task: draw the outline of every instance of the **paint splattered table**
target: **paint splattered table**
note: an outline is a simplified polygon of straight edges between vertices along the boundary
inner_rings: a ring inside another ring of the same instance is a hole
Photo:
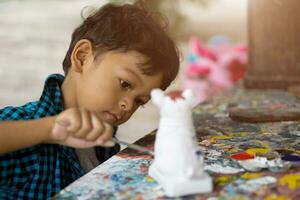
[[[246,90],[235,88],[202,104],[195,107],[193,116],[200,147],[205,155],[205,168],[214,179],[214,191],[210,194],[186,196],[181,199],[263,199],[267,200],[282,199],[300,199],[300,165],[297,159],[300,153],[300,121],[294,121],[259,123],[243,123],[231,120],[228,114],[228,109],[232,107],[245,107],[252,108],[267,107],[271,109],[300,108],[300,101],[295,97],[287,92],[276,90],[265,91],[257,90]],[[142,154],[129,149],[125,149],[72,184],[56,195],[54,199],[168,199],[159,185],[147,175],[148,168],[152,160],[151,156]],[[273,166],[254,172],[247,171],[240,165],[233,155],[241,158],[245,155],[251,155],[266,158],[270,161],[287,157],[296,158],[290,164],[288,168]],[[141,139],[136,143],[153,149],[155,131]]]

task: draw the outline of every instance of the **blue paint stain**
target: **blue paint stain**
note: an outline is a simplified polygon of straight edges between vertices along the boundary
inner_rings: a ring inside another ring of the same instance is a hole
[[[300,156],[290,154],[282,156],[282,158],[281,159],[285,161],[299,162],[300,160]]]
[[[120,184],[123,185],[127,184],[133,180],[133,178],[126,176],[124,176],[120,174],[115,174],[110,177],[111,181],[112,181],[116,184]]]
[[[121,181],[120,180],[120,176],[117,174],[115,174],[111,176],[111,180],[117,182]]]

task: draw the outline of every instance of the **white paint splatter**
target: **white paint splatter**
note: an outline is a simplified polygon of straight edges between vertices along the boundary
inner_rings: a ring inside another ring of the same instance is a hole
[[[257,158],[241,161],[239,161],[239,164],[245,169],[249,171],[259,171],[264,168],[268,168],[270,171],[277,172],[284,171],[288,170],[291,166],[291,163],[282,161],[281,159],[267,160],[267,158],[263,157],[255,157]]]
[[[242,172],[245,170],[241,168],[235,168],[228,166],[224,166],[217,164],[212,164],[210,165],[206,165],[204,168],[205,170],[216,173],[223,174],[235,174],[241,172]]]
[[[254,159],[250,159],[241,161],[238,161],[241,166],[245,169],[249,171],[258,171],[262,169],[262,168],[266,168],[268,167],[267,162],[267,158],[263,157],[255,157]]]
[[[255,191],[261,187],[261,186],[270,184],[275,183],[277,182],[276,178],[269,176],[265,176],[267,177],[264,177],[253,179],[250,180],[245,182],[245,183],[238,186],[238,189],[244,191],[248,192],[252,192]]]

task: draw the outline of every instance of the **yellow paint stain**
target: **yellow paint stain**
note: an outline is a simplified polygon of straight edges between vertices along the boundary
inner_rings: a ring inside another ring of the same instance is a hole
[[[266,127],[262,127],[260,131],[261,131],[262,134],[266,133],[267,131],[268,133],[268,129]]]
[[[268,143],[262,142],[263,141],[258,141],[258,143],[260,143],[264,148],[269,149],[269,147]]]
[[[256,140],[251,141],[254,142],[262,146],[262,148],[270,149],[269,148],[269,147],[268,143],[262,142],[264,141]]]
[[[218,140],[222,140],[231,139],[232,137],[224,135],[219,135],[221,136],[214,136],[208,139],[209,142],[216,142]]]
[[[300,150],[298,150],[294,149],[294,152],[300,155]]]
[[[226,151],[230,154],[232,154],[240,152],[240,150],[232,148]]]
[[[291,189],[295,189],[299,187],[300,187],[300,174],[290,174],[283,176],[280,180],[280,182],[279,180],[280,185],[286,185]]]
[[[233,181],[234,179],[234,177],[230,176],[220,176],[216,178],[216,184],[222,186],[227,184]]]
[[[146,182],[155,182],[155,181],[152,177],[148,176],[144,179],[146,179]]]
[[[271,150],[267,148],[251,148],[247,150],[246,151],[246,152],[252,155],[261,154],[265,154],[269,152]]]
[[[246,179],[252,179],[257,178],[262,176],[262,173],[253,173],[248,172],[244,173],[242,176],[241,174],[241,178]]]
[[[285,197],[287,196],[281,195],[272,194],[267,196],[263,199],[266,200],[288,200],[291,198]]]
[[[289,147],[287,148],[286,149],[286,150],[291,151],[295,153],[300,154],[300,150],[294,149],[296,148]]]
[[[246,132],[238,132],[236,133],[232,133],[228,135],[231,137],[243,137],[248,135],[248,133]]]
[[[268,132],[268,130],[262,130],[261,128],[261,134],[267,136],[271,136],[275,134],[271,132]]]
[[[233,200],[248,200],[250,199],[244,196],[239,195],[236,195],[232,196],[228,197],[230,198],[226,197],[222,197],[217,199],[221,199],[228,200],[226,199],[230,200],[228,199]]]

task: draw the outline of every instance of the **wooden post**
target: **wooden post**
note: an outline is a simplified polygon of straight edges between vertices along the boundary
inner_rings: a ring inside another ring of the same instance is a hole
[[[246,88],[286,88],[291,85],[300,84],[300,0],[248,0],[248,17],[249,57],[249,70],[244,82]]]

